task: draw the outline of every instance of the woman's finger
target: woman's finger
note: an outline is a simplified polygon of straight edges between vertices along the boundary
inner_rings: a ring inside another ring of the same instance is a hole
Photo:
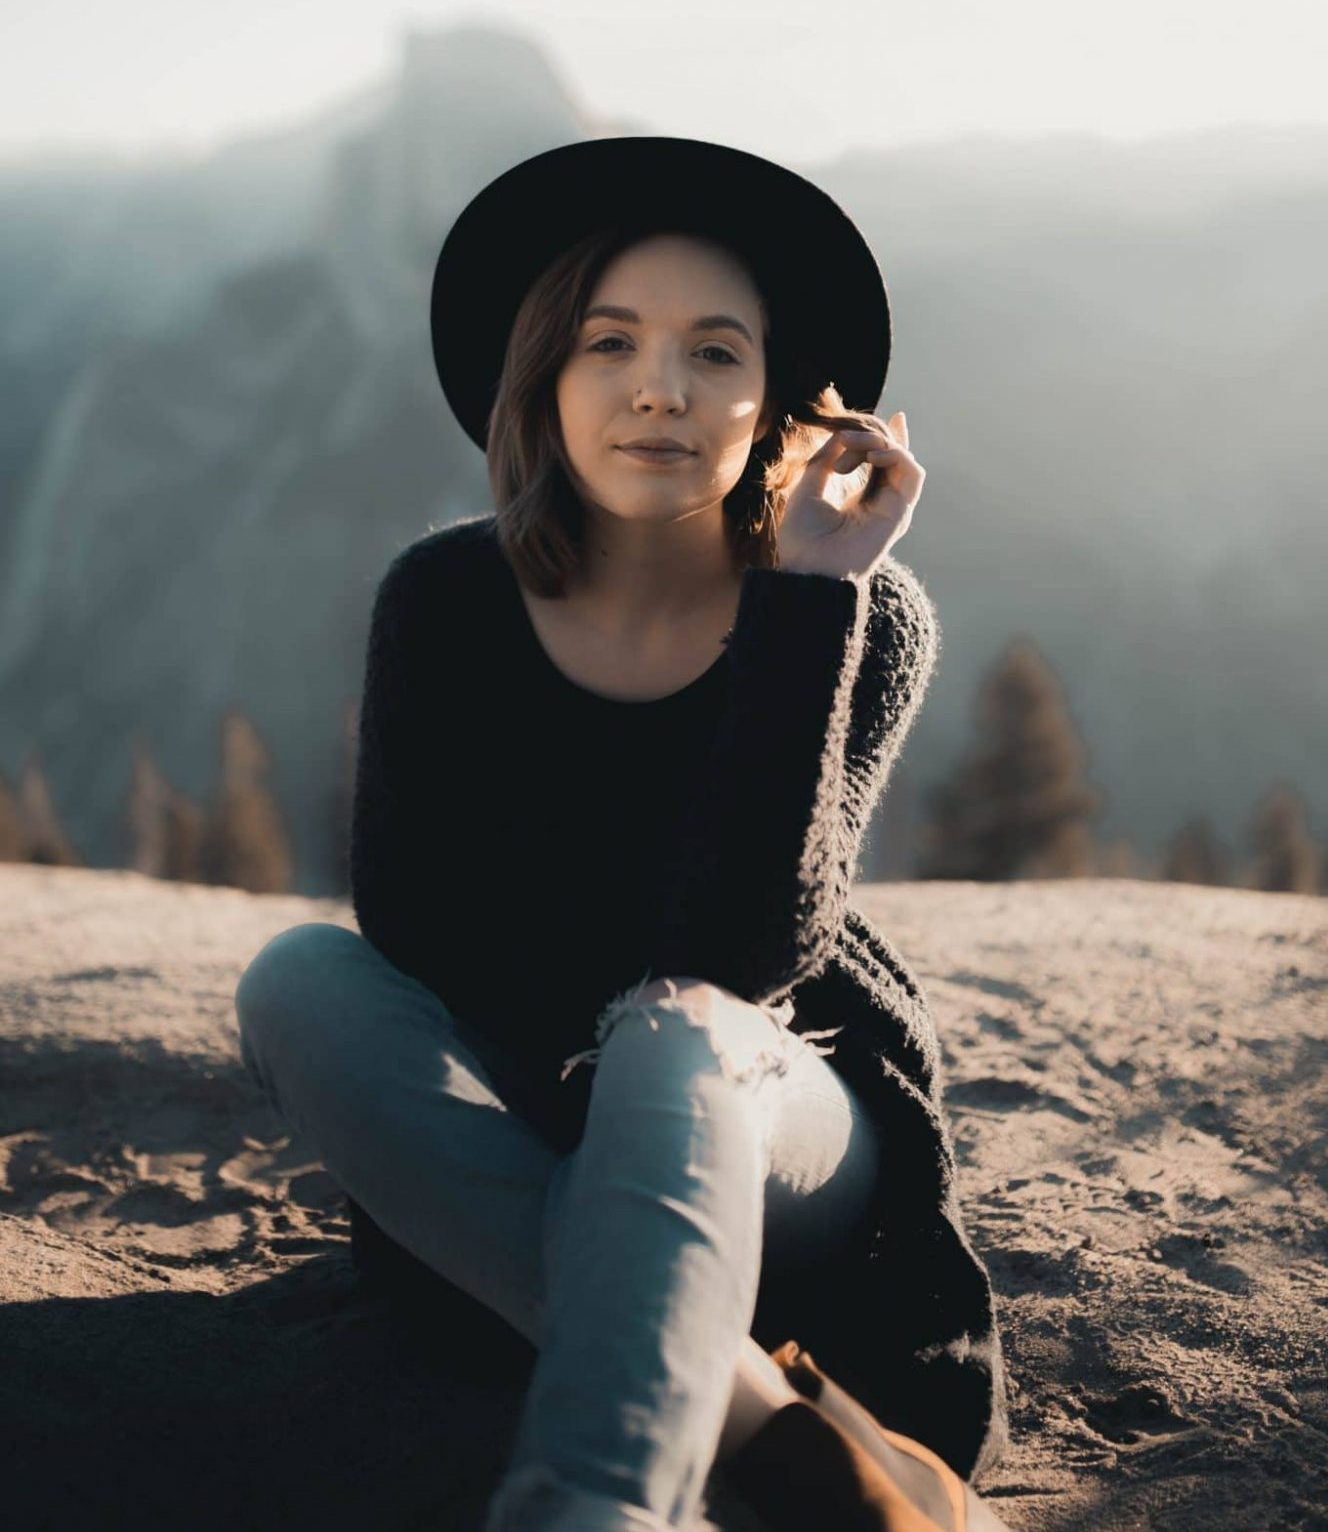
[[[875,466],[882,466],[904,459],[912,459],[906,449],[898,448],[882,448],[868,450],[854,449],[835,465],[835,472],[842,474],[851,472],[863,463],[869,463]]]
[[[872,453],[883,452],[897,455],[903,450],[893,444],[893,439],[887,433],[883,444],[882,433],[873,430],[855,428],[835,430],[805,464],[803,470],[803,483],[823,494],[831,476],[851,473],[865,461],[877,462]],[[896,457],[892,456],[882,461],[894,461]]]
[[[893,443],[895,439],[888,431],[862,430],[847,430],[836,433],[840,441],[847,443],[859,443],[863,444],[880,443],[883,439],[888,443]]]
[[[878,434],[870,432],[856,432],[852,433],[841,433],[839,444],[841,451],[854,453],[861,456],[871,451],[880,450],[897,450],[899,445],[893,438],[883,440]]]
[[[836,460],[833,465],[833,470],[836,474],[844,475],[852,472],[865,462],[872,460],[873,454],[865,448],[860,447],[844,448],[843,455]]]

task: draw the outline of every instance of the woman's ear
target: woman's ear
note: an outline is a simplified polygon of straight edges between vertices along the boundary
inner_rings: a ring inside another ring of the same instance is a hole
[[[762,407],[753,438],[754,443],[763,441],[770,431],[773,424],[775,410],[773,401],[767,398]]]

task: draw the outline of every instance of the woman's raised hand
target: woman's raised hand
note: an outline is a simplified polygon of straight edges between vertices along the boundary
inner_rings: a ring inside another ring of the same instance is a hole
[[[886,423],[876,421],[878,429],[866,430],[850,419],[838,428],[809,460],[788,499],[778,533],[780,567],[794,572],[822,573],[839,578],[869,576],[908,527],[925,478],[925,471],[908,450],[908,429],[904,412],[898,412]],[[859,491],[838,507],[825,496],[833,475],[850,473],[867,461],[873,470]]]

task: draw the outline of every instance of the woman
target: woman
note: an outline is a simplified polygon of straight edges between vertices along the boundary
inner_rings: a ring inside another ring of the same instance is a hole
[[[876,399],[889,361],[889,310],[879,268],[859,233],[825,193],[770,162],[722,146],[648,137],[574,144],[524,162],[482,191],[452,227],[435,272],[432,332],[440,380],[459,421],[487,454],[497,512],[429,534],[400,553],[379,586],[371,624],[353,825],[352,894],[362,935],[319,923],[281,933],[248,967],[236,995],[245,1062],[392,1248],[498,1314],[539,1351],[510,1465],[490,1510],[490,1530],[690,1527],[716,1461],[773,1526],[952,1527],[997,1525],[960,1477],[993,1462],[1003,1439],[1003,1378],[988,1281],[959,1224],[926,1002],[898,955],[845,903],[859,843],[936,660],[935,614],[916,580],[887,555],[907,529],[924,480],[903,421],[844,408],[842,396]],[[761,1344],[794,1332],[854,1388],[834,1384],[796,1343]],[[835,1310],[880,1331],[849,1343]]]

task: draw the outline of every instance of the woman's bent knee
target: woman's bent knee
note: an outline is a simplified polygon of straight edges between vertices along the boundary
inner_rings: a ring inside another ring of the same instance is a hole
[[[306,1017],[324,1020],[328,1009],[318,1003],[318,985],[327,983],[336,963],[357,952],[356,944],[365,944],[365,939],[351,930],[326,922],[307,922],[280,932],[263,946],[243,971],[234,994],[241,1060],[249,1075],[269,1090],[274,1060],[288,1054],[292,1045],[303,1047],[291,1034],[292,1023],[298,1027]]]
[[[715,986],[694,984],[685,994],[673,992],[643,1001],[648,980],[642,980],[611,1000],[598,1017],[595,1031],[599,1046],[572,1057],[564,1063],[564,1078],[577,1063],[597,1061],[610,1045],[616,1055],[629,1052],[647,1055],[639,1061],[648,1069],[667,1053],[676,1069],[720,1075],[734,1082],[756,1081],[769,1074],[787,1073],[799,1041],[768,1008],[752,1005]]]
[[[282,1008],[286,998],[295,993],[307,994],[314,983],[326,977],[333,962],[364,941],[356,932],[327,922],[308,922],[282,931],[265,944],[244,969],[235,992],[235,1007],[242,1029],[260,1015]]]

